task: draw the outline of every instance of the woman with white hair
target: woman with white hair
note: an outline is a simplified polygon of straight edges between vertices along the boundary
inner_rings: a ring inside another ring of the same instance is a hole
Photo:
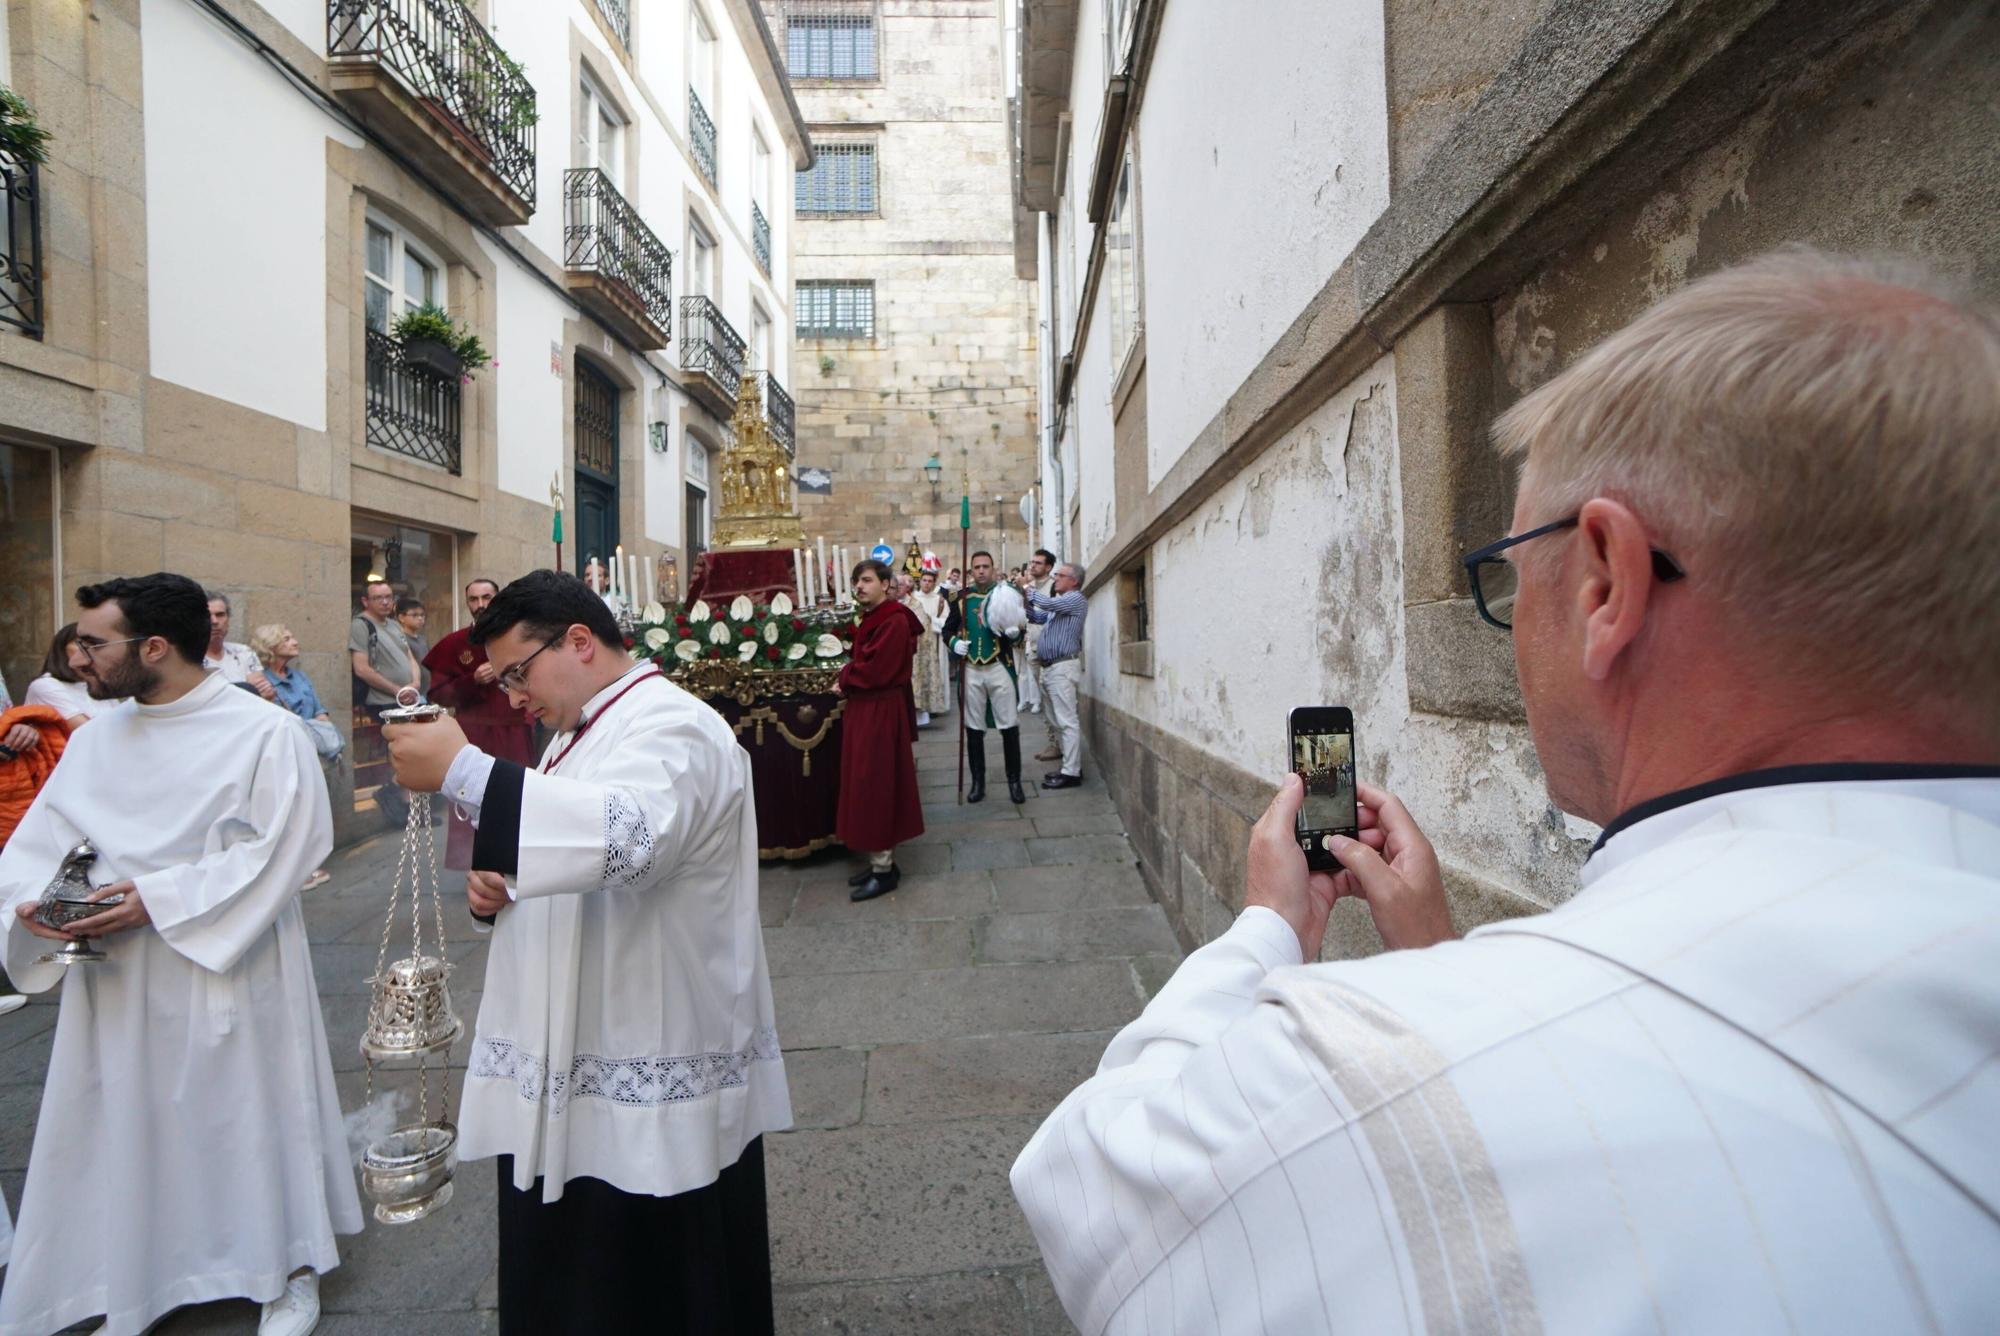
[[[336,761],[346,744],[320,701],[311,678],[295,663],[301,651],[298,639],[289,628],[281,624],[267,624],[258,628],[251,637],[250,647],[265,668],[265,675],[275,691],[275,702],[297,716],[311,734],[322,762]],[[327,882],[331,875],[321,867],[307,878],[303,888],[308,890]]]

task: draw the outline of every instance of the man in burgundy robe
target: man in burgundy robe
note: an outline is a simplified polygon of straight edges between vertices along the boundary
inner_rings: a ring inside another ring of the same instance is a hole
[[[843,720],[841,785],[836,833],[851,851],[869,853],[870,867],[850,879],[852,901],[863,901],[895,890],[901,875],[894,861],[895,846],[924,832],[913,753],[915,708],[912,687],[913,652],[922,631],[917,616],[890,595],[891,573],[886,564],[872,559],[855,564],[851,577],[854,599],[865,611],[855,637],[851,660],[841,671],[835,690],[846,702]]]
[[[525,766],[533,764],[533,725],[522,712],[513,709],[496,679],[483,647],[471,642],[469,625],[441,638],[424,657],[422,665],[431,672],[430,700],[451,708],[470,744],[493,756]],[[469,869],[474,830],[450,804],[445,867],[462,872]],[[496,582],[480,577],[464,588],[468,608],[475,621],[499,592]]]

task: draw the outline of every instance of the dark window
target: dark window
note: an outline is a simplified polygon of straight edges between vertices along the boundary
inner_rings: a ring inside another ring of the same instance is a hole
[[[838,215],[845,214],[868,215],[877,212],[875,144],[870,143],[816,144],[814,166],[808,170],[795,173],[795,211],[800,214]]]
[[[795,299],[795,333],[801,338],[873,338],[875,329],[874,286],[872,281],[822,281],[803,281],[797,285]]]

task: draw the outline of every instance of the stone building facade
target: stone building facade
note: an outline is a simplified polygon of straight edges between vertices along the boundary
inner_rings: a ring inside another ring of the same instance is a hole
[[[1990,4],[1880,0],[1464,5],[1273,0],[1228,8],[1178,0],[1022,0],[1015,25],[1015,197],[1023,216],[1022,271],[1038,274],[1045,342],[1047,539],[1089,562],[1086,729],[1153,888],[1189,944],[1211,940],[1242,904],[1246,839],[1285,766],[1286,711],[1297,704],[1348,704],[1356,712],[1359,771],[1400,793],[1437,843],[1460,928],[1565,899],[1596,831],[1548,802],[1522,710],[1509,641],[1477,620],[1458,556],[1507,531],[1515,481],[1486,442],[1492,418],[1660,296],[1701,275],[1784,244],[1914,253],[2000,293],[1991,71],[2000,65],[2000,17]],[[1326,951],[1347,956],[1379,947],[1360,905],[1339,906]]]
[[[622,546],[663,585],[705,541],[707,452],[723,442],[739,376],[759,372],[779,409],[790,373],[790,174],[812,155],[772,39],[754,0],[352,0],[0,0],[0,82],[30,102],[51,139],[39,170],[0,150],[8,187],[0,287],[0,666],[18,696],[83,583],[110,575],[178,570],[233,598],[235,640],[266,622],[289,623],[306,650],[302,661],[336,720],[368,733],[373,722],[351,710],[347,636],[362,581],[375,574],[428,604],[430,641],[464,622],[462,584],[478,574],[503,580],[554,561],[552,488],[565,497],[564,567]],[[397,314],[430,301],[479,336],[494,361],[464,379],[416,370],[390,328]],[[342,835],[367,827],[380,756],[357,735],[353,766],[329,775]]]
[[[814,467],[831,473],[830,491],[800,493],[806,533],[855,548],[886,539],[901,553],[913,537],[957,565],[959,496],[967,485],[974,500],[971,541],[1025,560],[1028,532],[1019,504],[1035,482],[1035,312],[1033,287],[1015,275],[1002,45],[1004,0],[764,0],[817,150],[817,166],[796,181],[796,372],[801,476],[810,484]],[[935,455],[941,479],[933,490],[923,467]]]

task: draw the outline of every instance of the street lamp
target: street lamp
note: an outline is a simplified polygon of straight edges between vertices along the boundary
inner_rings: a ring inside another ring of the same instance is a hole
[[[941,478],[941,464],[937,455],[932,453],[923,466],[923,471],[930,485],[934,502],[938,499],[938,490]]]

